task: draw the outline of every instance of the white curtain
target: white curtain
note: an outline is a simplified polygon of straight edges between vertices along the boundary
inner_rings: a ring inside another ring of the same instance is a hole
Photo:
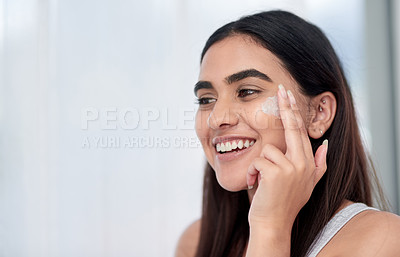
[[[172,256],[179,235],[189,223],[200,217],[204,158],[193,128],[195,110],[193,88],[197,78],[200,52],[208,36],[217,28],[227,22],[246,14],[278,8],[289,10],[316,23],[328,33],[343,60],[354,90],[361,100],[357,102],[367,136],[369,119],[365,112],[367,93],[363,87],[364,66],[363,37],[363,1],[297,1],[198,1],[56,0],[0,0],[0,248],[0,256],[49,257],[66,256]]]

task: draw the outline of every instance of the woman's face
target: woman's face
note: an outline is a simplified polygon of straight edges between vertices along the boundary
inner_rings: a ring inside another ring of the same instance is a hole
[[[298,93],[298,86],[287,71],[281,65],[279,59],[266,49],[257,44],[247,36],[232,36],[214,44],[209,48],[204,57],[201,66],[199,80],[195,89],[200,105],[196,115],[196,132],[202,144],[207,160],[215,171],[219,184],[228,191],[236,191],[247,189],[246,174],[249,166],[254,159],[259,156],[264,145],[273,144],[283,152],[287,151],[282,123],[279,117],[273,114],[274,102],[272,97],[276,97],[279,83],[292,91],[296,98],[301,110],[305,110],[306,98]],[[266,114],[263,110],[263,105],[267,104]],[[305,113],[301,114],[305,117]]]

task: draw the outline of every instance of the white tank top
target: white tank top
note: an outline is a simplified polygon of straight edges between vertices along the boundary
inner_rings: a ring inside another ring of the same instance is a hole
[[[326,225],[320,232],[315,239],[307,253],[306,257],[316,257],[323,248],[343,226],[355,216],[361,212],[367,210],[379,210],[368,206],[363,203],[354,203],[344,208],[337,213]]]

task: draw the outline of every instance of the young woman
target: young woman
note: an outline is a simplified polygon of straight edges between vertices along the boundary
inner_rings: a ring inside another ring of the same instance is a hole
[[[400,217],[372,208],[373,169],[361,141],[351,93],[338,58],[323,32],[315,26],[290,13],[282,11],[269,11],[245,17],[221,27],[208,40],[202,53],[199,80],[194,89],[200,105],[196,117],[196,130],[208,161],[205,172],[202,217],[186,229],[178,244],[176,256],[218,257],[223,256],[297,256],[400,256]]]

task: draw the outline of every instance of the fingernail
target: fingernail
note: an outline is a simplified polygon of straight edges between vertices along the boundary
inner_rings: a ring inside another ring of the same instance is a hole
[[[289,100],[292,105],[295,104],[296,104],[296,100],[295,100],[294,96],[290,90],[288,90],[287,93],[289,97]]]
[[[280,94],[283,98],[287,98],[287,94],[285,89],[282,84],[279,84],[278,86]]]
[[[328,146],[328,139],[325,139],[322,144],[326,146],[327,148]]]
[[[253,189],[253,185],[250,186],[249,184],[248,188],[249,190]]]

